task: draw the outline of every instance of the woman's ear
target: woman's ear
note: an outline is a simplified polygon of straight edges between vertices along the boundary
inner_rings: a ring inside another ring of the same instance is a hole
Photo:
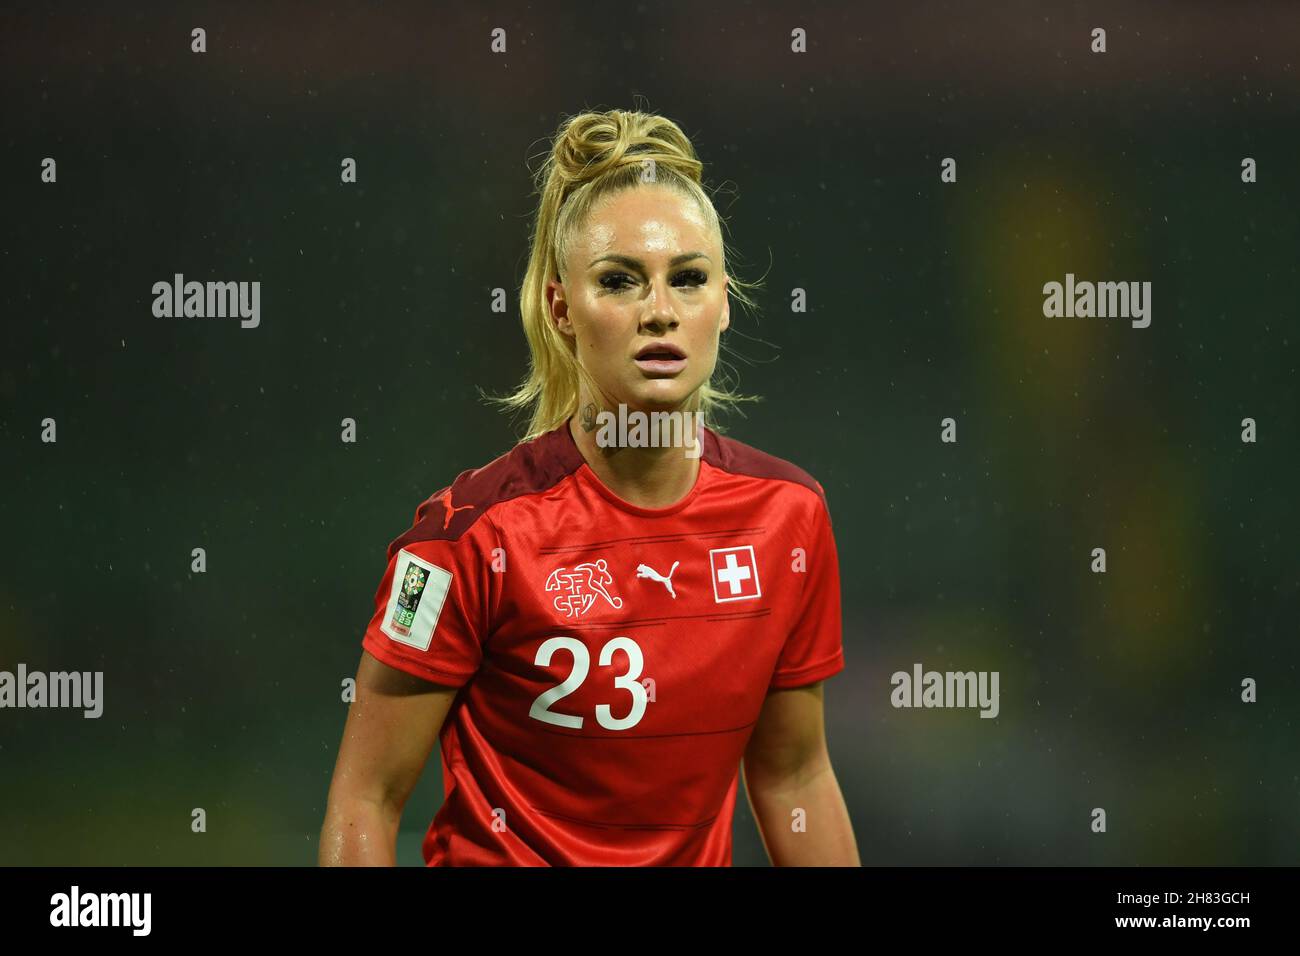
[[[546,297],[549,320],[559,333],[567,337],[572,338],[574,334],[562,283],[557,279],[549,281],[546,290]]]
[[[719,327],[719,332],[725,331],[729,327],[730,305],[730,300],[727,291],[729,284],[729,277],[724,275],[723,293],[724,301],[722,316]]]

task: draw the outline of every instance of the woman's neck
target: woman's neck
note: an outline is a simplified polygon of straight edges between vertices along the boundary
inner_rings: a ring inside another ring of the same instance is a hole
[[[685,412],[680,413],[685,422],[686,447],[661,442],[659,447],[602,447],[598,440],[602,429],[597,417],[597,405],[588,401],[567,423],[578,449],[598,479],[618,497],[637,507],[656,509],[669,507],[686,497],[695,485],[699,471],[702,429],[695,415]]]

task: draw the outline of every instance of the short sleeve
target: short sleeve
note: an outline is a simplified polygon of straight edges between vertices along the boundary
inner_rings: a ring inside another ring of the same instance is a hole
[[[375,595],[373,613],[362,640],[363,648],[382,662],[410,674],[438,684],[460,688],[477,672],[482,660],[482,648],[490,623],[491,580],[493,555],[491,524],[482,518],[457,538],[420,539],[418,535],[406,534],[390,544],[387,567]]]
[[[793,624],[774,669],[770,689],[788,689],[814,683],[839,673],[844,667],[842,639],[841,598],[837,550],[824,497],[820,495],[808,534],[812,541],[804,546],[806,567],[803,586]]]

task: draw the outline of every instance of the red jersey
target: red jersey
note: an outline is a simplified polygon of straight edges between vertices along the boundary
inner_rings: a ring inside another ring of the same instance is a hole
[[[741,759],[768,691],[815,683],[844,669],[837,553],[823,489],[814,478],[790,463],[703,428],[699,472],[691,492],[673,506],[649,510],[621,500],[587,466],[567,423],[469,472],[418,506],[413,526],[393,542],[362,646],[382,662],[435,683],[460,688],[439,736],[445,798],[422,843],[427,865],[731,865],[732,823]]]

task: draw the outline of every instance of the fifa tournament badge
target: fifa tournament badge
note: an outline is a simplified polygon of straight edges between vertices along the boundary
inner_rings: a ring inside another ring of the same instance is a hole
[[[415,616],[428,579],[428,571],[412,561],[408,565],[391,624],[392,629],[404,637],[409,637]]]

